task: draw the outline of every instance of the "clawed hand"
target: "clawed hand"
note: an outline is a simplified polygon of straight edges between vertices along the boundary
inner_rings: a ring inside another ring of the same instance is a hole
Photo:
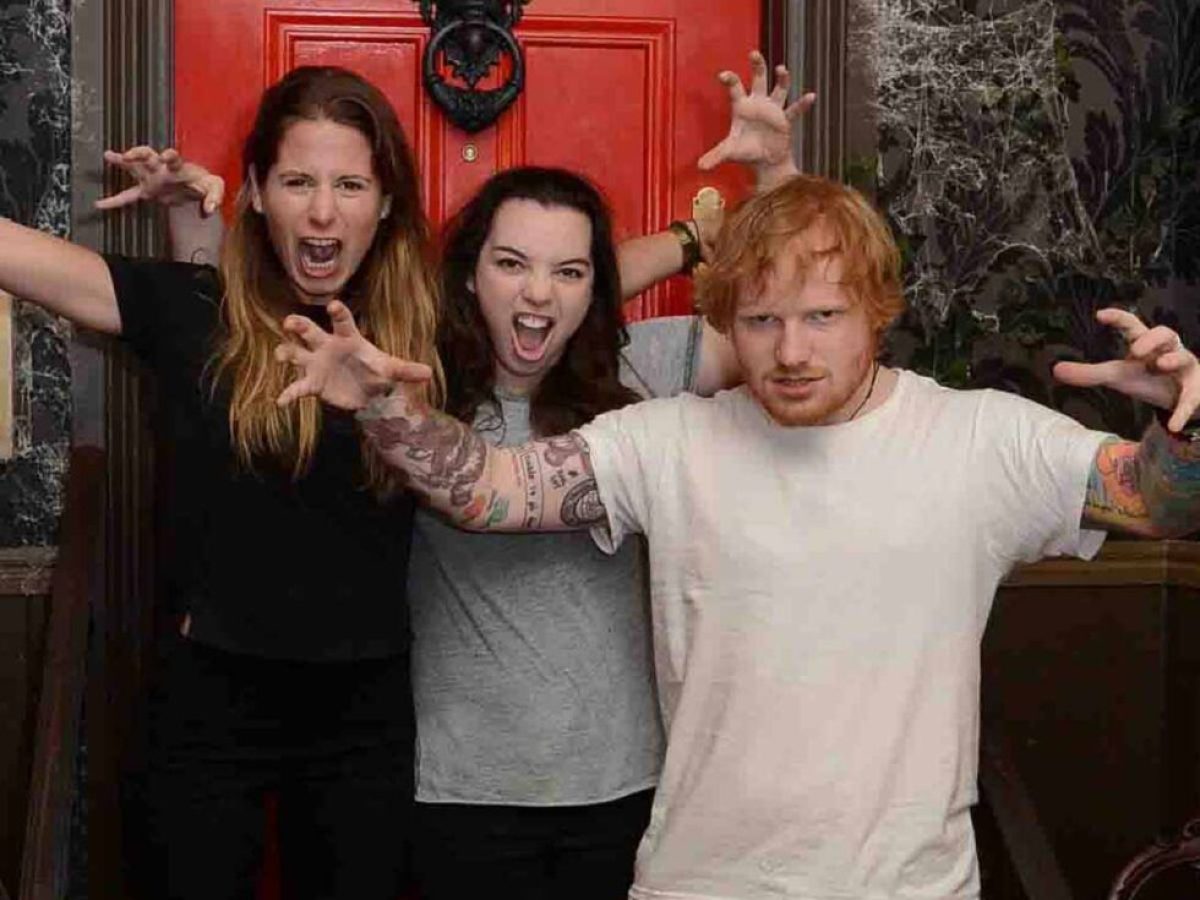
[[[1171,412],[1168,429],[1177,432],[1184,428],[1200,404],[1200,366],[1195,355],[1184,346],[1177,332],[1165,326],[1148,327],[1134,314],[1118,308],[1108,308],[1097,311],[1097,320],[1119,330],[1129,347],[1125,359],[1092,364],[1061,361],[1054,368],[1054,377],[1067,384],[1084,387],[1107,387]]]
[[[332,301],[327,308],[334,331],[327,332],[303,315],[289,315],[283,322],[283,329],[301,342],[280,344],[275,351],[276,359],[301,369],[300,376],[277,397],[277,403],[283,407],[303,397],[314,396],[335,407],[350,410],[362,409],[375,397],[388,394],[399,384],[421,384],[432,378],[432,371],[428,365],[405,361],[385,353],[369,341],[360,333],[348,308],[339,301]]]
[[[121,152],[107,150],[104,154],[105,162],[120,168],[135,179],[136,184],[115,194],[96,201],[95,208],[105,210],[118,208],[145,200],[154,200],[168,207],[200,200],[205,215],[211,214],[219,208],[224,196],[224,180],[201,166],[185,161],[175,149],[166,149],[160,153],[151,147],[140,146]]]
[[[815,93],[807,93],[788,106],[787,101],[791,79],[787,68],[782,65],[775,67],[775,86],[768,94],[767,65],[761,53],[754,51],[750,54],[752,78],[748,94],[739,76],[731,71],[722,71],[717,79],[728,88],[732,105],[730,130],[728,136],[701,157],[697,164],[701,170],[709,170],[725,162],[738,162],[754,166],[762,172],[769,172],[772,183],[797,172],[792,156],[791,130],[794,122],[812,107],[816,99]]]

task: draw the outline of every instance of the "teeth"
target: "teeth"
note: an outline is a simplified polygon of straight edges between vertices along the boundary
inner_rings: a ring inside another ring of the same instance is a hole
[[[551,319],[540,316],[528,314],[523,314],[516,316],[515,322],[523,327],[534,329],[545,329],[550,327],[552,323]]]

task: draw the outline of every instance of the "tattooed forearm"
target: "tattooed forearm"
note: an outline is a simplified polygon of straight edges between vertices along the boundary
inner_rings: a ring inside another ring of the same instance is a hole
[[[1139,444],[1113,439],[1100,446],[1089,481],[1085,509],[1085,523],[1120,530],[1149,537],[1169,537],[1185,535],[1200,529],[1200,446],[1171,437],[1157,422],[1152,424]]]
[[[399,392],[374,400],[358,414],[365,437],[385,462],[402,470],[421,500],[459,526],[474,530],[549,530],[583,528],[605,518],[585,442],[576,434],[536,441],[514,448],[492,448],[468,426]]]

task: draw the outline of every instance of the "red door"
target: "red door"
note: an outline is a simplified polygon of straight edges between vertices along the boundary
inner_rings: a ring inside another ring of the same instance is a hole
[[[448,123],[424,93],[420,77],[421,58],[429,35],[414,0],[175,0],[176,143],[184,153],[217,169],[233,188],[240,183],[238,156],[261,90],[294,66],[313,63],[342,65],[360,72],[381,87],[395,106],[413,144],[423,176],[426,207],[436,225],[495,170],[523,163],[564,166],[588,175],[607,192],[621,237],[661,230],[670,220],[689,216],[691,198],[701,186],[711,183],[731,198],[747,188],[746,176],[735,169],[699,174],[694,162],[706,148],[725,136],[728,100],[713,76],[722,68],[743,68],[747,51],[757,44],[760,32],[759,3],[731,0],[531,0],[516,31],[526,56],[526,86],[521,96],[492,127],[468,136]],[[628,312],[632,319],[690,311],[688,282],[675,279],[631,302]]]

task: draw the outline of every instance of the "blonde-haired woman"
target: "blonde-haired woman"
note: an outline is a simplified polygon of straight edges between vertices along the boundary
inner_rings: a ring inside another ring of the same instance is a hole
[[[408,667],[409,629],[404,594],[413,502],[360,448],[352,419],[310,400],[285,410],[274,399],[290,379],[288,367],[273,356],[284,315],[301,310],[318,319],[333,298],[350,306],[360,327],[391,354],[434,368],[433,394],[440,384],[434,344],[436,302],[414,161],[394,111],[378,89],[346,70],[305,66],[266,91],[242,153],[247,182],[225,243],[220,267],[111,258],[0,220],[0,287],[87,327],[127,340],[158,378],[159,431],[167,448],[163,526],[172,537],[159,616],[170,622],[148,705],[147,762],[129,796],[135,889],[143,897],[202,898],[251,897],[261,854],[265,793],[279,796],[283,889],[286,897],[394,898],[398,892],[402,838],[413,791],[413,722]]]

